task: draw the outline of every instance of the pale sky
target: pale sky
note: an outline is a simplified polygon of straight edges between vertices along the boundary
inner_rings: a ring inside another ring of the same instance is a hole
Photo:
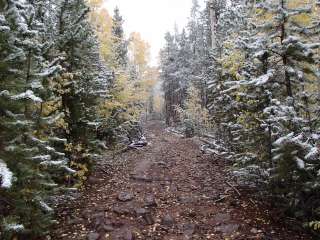
[[[151,51],[152,65],[156,65],[158,61],[157,57],[160,50],[164,44],[164,36],[167,31],[173,30],[176,23],[180,29],[186,25],[190,14],[192,4],[192,0],[105,0],[105,5],[112,16],[113,14],[113,9],[118,6],[121,14],[124,18],[125,22],[124,27],[128,36],[133,31],[141,33],[143,39],[149,42],[151,46]],[[199,0],[199,3],[202,3],[206,0]]]

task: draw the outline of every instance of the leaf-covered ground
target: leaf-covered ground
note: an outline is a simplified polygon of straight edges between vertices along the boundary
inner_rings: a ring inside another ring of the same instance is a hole
[[[127,152],[120,155],[110,164],[111,160],[106,158],[105,164],[99,165],[89,180],[86,188],[78,199],[59,208],[59,224],[52,235],[52,239],[80,239],[99,240],[108,239],[117,240],[148,239],[152,240],[213,239],[257,239],[284,240],[311,239],[311,237],[291,228],[297,224],[285,224],[283,215],[270,208],[267,202],[259,203],[247,192],[242,191],[238,192],[228,173],[228,167],[225,160],[202,154],[194,140],[182,138],[165,131],[164,126],[159,122],[149,122],[146,127],[147,138],[150,143],[147,147],[137,150]]]

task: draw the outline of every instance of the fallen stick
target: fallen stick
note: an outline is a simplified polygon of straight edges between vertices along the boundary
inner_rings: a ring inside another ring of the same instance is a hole
[[[132,142],[131,145],[130,143],[128,147],[132,149],[135,149],[142,148],[148,145],[148,142],[144,141],[139,141],[137,142]]]
[[[239,197],[241,197],[241,193],[237,190],[235,186],[234,186],[230,183],[227,181],[226,182],[228,186],[229,186],[237,193]]]
[[[214,203],[218,203],[229,197],[231,195],[226,195],[228,196],[224,196],[219,199],[215,200]]]
[[[213,143],[205,139],[201,138],[200,137],[200,141],[201,141],[206,144],[212,146],[213,144]]]
[[[217,138],[213,136],[208,134],[202,134],[202,136],[208,138],[212,139],[216,139]]]
[[[254,201],[250,198],[249,197],[249,201],[255,206],[256,205]]]
[[[171,129],[167,129],[167,131],[176,135],[180,136],[184,136],[183,132],[179,132],[178,130]]]
[[[99,169],[104,173],[108,175],[111,173],[106,170],[102,168]]]

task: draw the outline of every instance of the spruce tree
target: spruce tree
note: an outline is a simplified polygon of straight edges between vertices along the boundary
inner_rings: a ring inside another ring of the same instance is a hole
[[[120,9],[116,7],[114,11],[112,30],[112,52],[113,50],[112,62],[113,68],[116,70],[122,70],[126,68],[128,63],[128,44],[124,36],[123,23],[124,22],[122,17],[120,14]]]
[[[178,117],[175,111],[175,106],[180,105],[179,96],[175,93],[178,92],[180,87],[176,73],[178,69],[176,65],[176,61],[178,52],[178,47],[176,42],[174,36],[169,33],[167,33],[165,37],[166,42],[166,46],[161,52],[161,78],[163,82],[162,89],[163,87],[165,102],[166,124],[170,125],[174,122],[176,122]]]
[[[49,63],[45,58],[45,45],[41,42],[43,30],[41,20],[37,14],[38,6],[32,2],[8,1],[6,7],[1,14],[1,39],[3,39],[3,48],[1,60],[1,78],[0,93],[1,115],[1,157],[2,165],[7,167],[7,176],[2,176],[6,181],[6,189],[2,191],[7,203],[13,201],[13,205],[8,205],[9,212],[2,221],[4,239],[18,233],[30,236],[44,234],[51,222],[52,208],[47,205],[47,199],[49,191],[56,186],[54,174],[67,172],[74,173],[74,171],[67,167],[67,161],[64,153],[57,151],[43,133],[42,129],[48,129],[56,117],[42,115],[43,104],[49,99],[48,92],[48,84],[49,78],[55,75],[61,68],[54,62]],[[8,173],[10,178],[12,182],[8,182]]]

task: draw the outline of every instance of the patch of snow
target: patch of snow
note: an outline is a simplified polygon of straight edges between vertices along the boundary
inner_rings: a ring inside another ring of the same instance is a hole
[[[38,102],[40,103],[44,101],[40,98],[34,95],[34,92],[31,90],[27,90],[26,92],[10,97],[14,100],[28,99],[34,101],[34,102]]]
[[[317,147],[313,147],[305,157],[307,159],[311,159],[316,156],[319,152],[318,148]]]
[[[319,43],[305,44],[308,48],[315,49],[316,48],[320,48],[320,41]]]
[[[37,74],[37,76],[41,77],[45,77],[50,76],[56,73],[56,72],[61,70],[61,67],[59,66],[53,66],[49,68],[42,72]]]
[[[30,85],[31,88],[34,89],[42,89],[43,87],[40,81],[33,81]]]
[[[41,155],[33,157],[30,159],[37,161],[43,162],[44,161],[50,161],[51,160],[51,156],[49,155]]]
[[[41,185],[48,187],[58,187],[59,185],[55,183],[44,183]]]
[[[65,166],[62,168],[71,174],[75,174],[76,172],[76,171],[66,166]]]
[[[320,139],[320,135],[318,134],[312,134],[312,139],[317,140],[319,140]]]
[[[39,203],[41,208],[46,212],[50,213],[54,211],[51,207],[46,204],[43,200],[40,200]]]
[[[62,143],[67,143],[67,139],[64,138],[52,137],[48,139],[50,140],[49,141],[53,142]]]
[[[279,154],[273,157],[272,159],[273,161],[277,161],[283,157],[283,156],[282,152],[281,154]]]
[[[13,177],[13,173],[11,172],[7,166],[7,165],[4,161],[0,159],[0,169],[1,183],[0,187],[8,189],[12,186]]]
[[[304,169],[305,167],[305,162],[301,159],[297,157],[296,160],[297,165],[299,169]]]
[[[0,32],[9,32],[10,31],[10,27],[6,26],[0,26]]]
[[[260,86],[266,84],[270,79],[271,78],[273,77],[274,73],[273,71],[269,71],[268,73],[259,77],[258,78],[251,81],[249,82],[252,84],[257,85],[255,86]]]
[[[262,50],[257,52],[253,55],[255,56],[253,57],[260,58],[266,53],[268,52],[264,50]]]
[[[10,96],[10,94],[8,90],[4,90],[0,92],[0,98],[2,96],[6,97]]]
[[[41,165],[48,166],[60,166],[65,164],[65,161],[44,161],[40,163]]]
[[[25,229],[24,225],[20,224],[15,224],[11,223],[13,224],[6,224],[5,226],[5,230],[8,231],[20,232],[24,230]]]
[[[279,146],[285,141],[292,138],[294,135],[294,133],[291,133],[285,136],[281,137],[274,142],[274,145]]]
[[[33,124],[33,122],[28,120],[23,121],[19,120],[16,120],[18,121],[8,123],[8,124],[18,126],[28,126]]]
[[[53,116],[45,118],[42,119],[44,120],[50,125],[54,124],[55,123],[60,119],[64,117],[64,113],[61,113],[57,114]]]
[[[92,127],[96,127],[96,128],[100,126],[101,123],[99,122],[88,122],[87,125]]]

